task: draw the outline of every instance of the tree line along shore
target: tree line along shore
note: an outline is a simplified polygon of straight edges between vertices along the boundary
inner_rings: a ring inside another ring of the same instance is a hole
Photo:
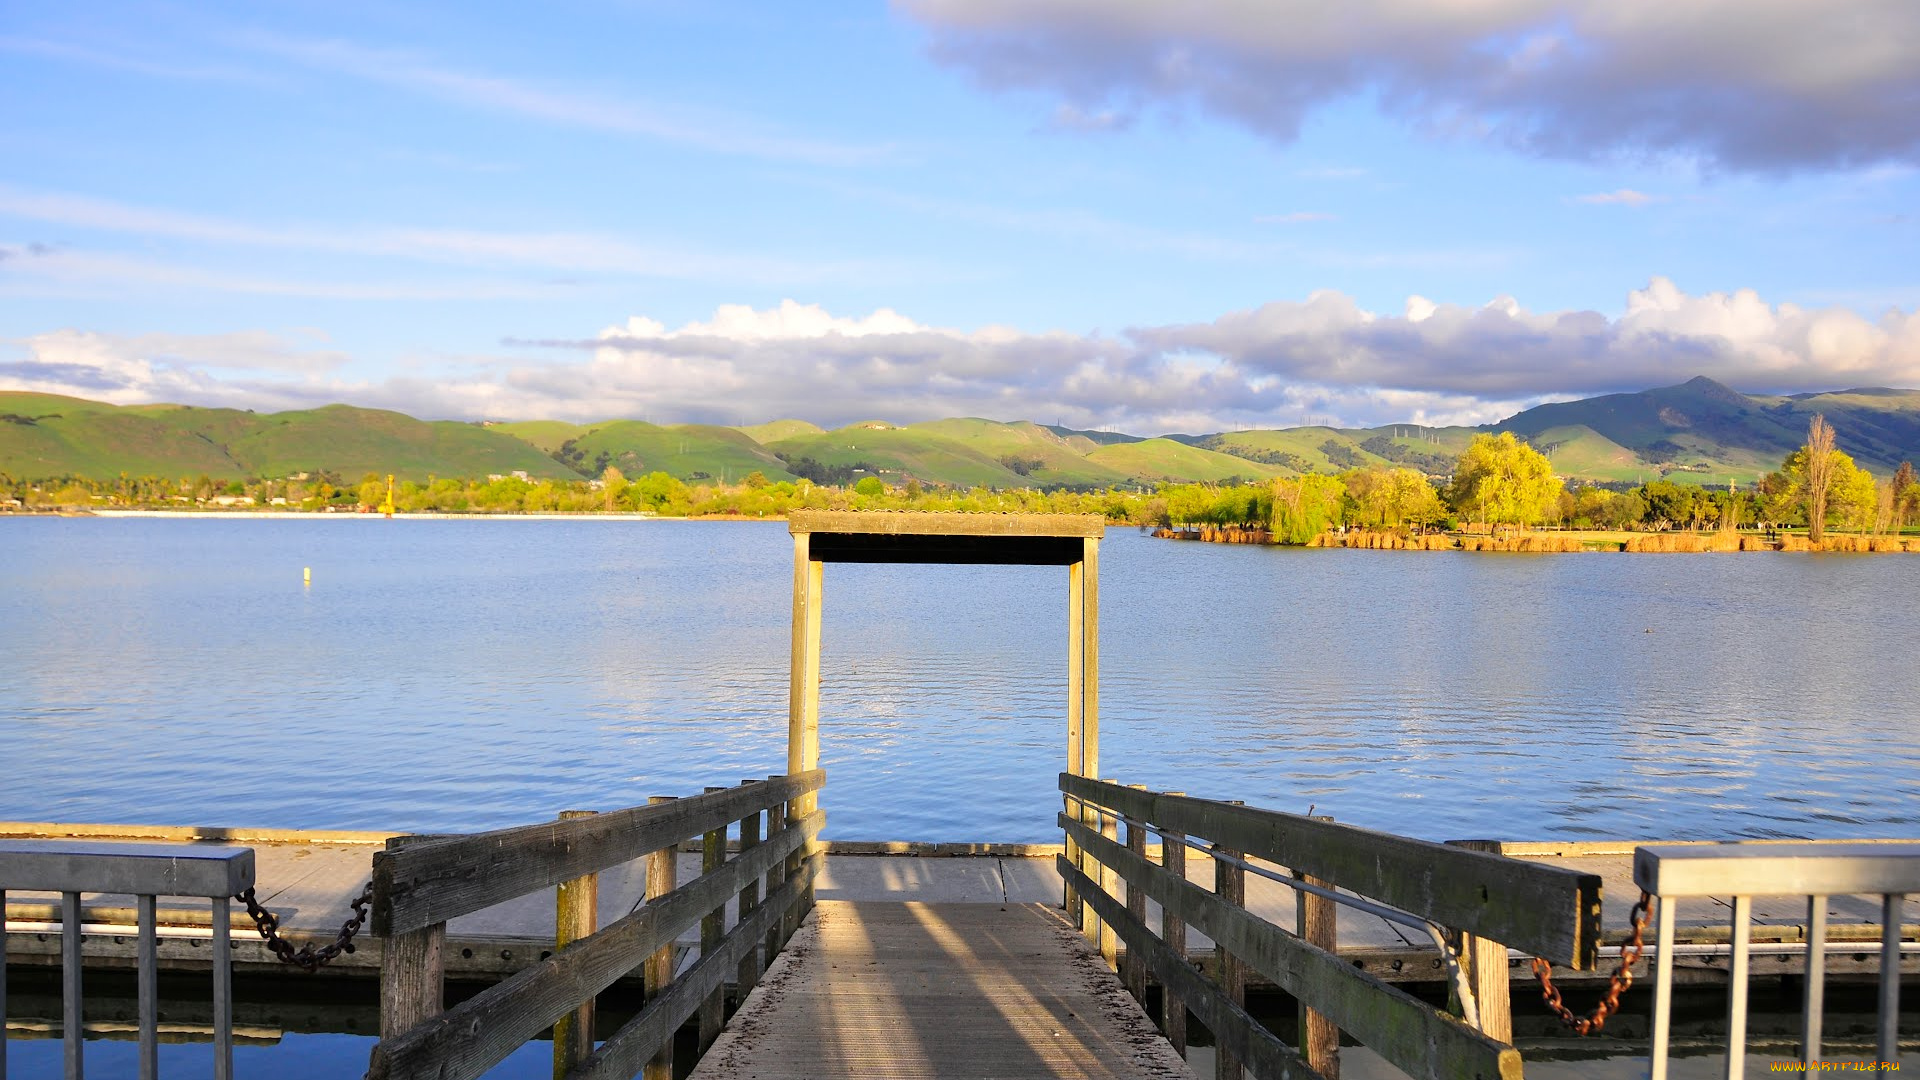
[[[1567,482],[1553,474],[1549,459],[1511,433],[1477,435],[1455,461],[1449,476],[1378,466],[1260,481],[1091,490],[938,486],[911,480],[892,486],[871,475],[843,485],[771,479],[754,472],[733,483],[689,483],[659,471],[630,479],[609,465],[596,480],[559,480],[518,474],[398,482],[369,472],[355,482],[325,473],[230,481],[144,477],[31,483],[0,475],[0,512],[78,513],[101,509],[272,511],[296,513],[557,514],[638,513],[667,517],[778,518],[795,509],[1098,513],[1114,523],[1152,527],[1163,536],[1229,542],[1394,549],[1551,551],[1920,550],[1920,540],[1901,535],[1920,522],[1920,484],[1909,461],[1885,479],[1874,477],[1834,443],[1832,429],[1816,415],[1804,444],[1753,485],[1706,489],[1660,480],[1634,485]]]

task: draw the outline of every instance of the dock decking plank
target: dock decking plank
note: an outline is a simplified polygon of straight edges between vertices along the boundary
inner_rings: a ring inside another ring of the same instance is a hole
[[[1100,960],[1054,908],[1035,904],[822,901],[692,1074],[695,1080],[770,1080],[847,1077],[900,1078],[1189,1078],[1192,1074]]]

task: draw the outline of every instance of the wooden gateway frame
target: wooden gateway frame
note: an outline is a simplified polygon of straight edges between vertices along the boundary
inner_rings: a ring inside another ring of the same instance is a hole
[[[819,768],[819,687],[823,567],[826,562],[1041,565],[1061,565],[1069,570],[1069,633],[1066,771],[1077,776],[1096,777],[1098,765],[1098,553],[1106,522],[1101,515],[880,512],[795,510],[788,515],[795,552],[788,761],[788,774],[795,775]]]

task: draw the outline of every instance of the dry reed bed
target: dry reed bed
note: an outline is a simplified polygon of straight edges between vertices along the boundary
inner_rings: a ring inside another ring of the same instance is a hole
[[[1612,540],[1590,541],[1575,533],[1527,533],[1498,536],[1446,534],[1405,534],[1396,532],[1355,530],[1344,533],[1324,533],[1307,542],[1309,547],[1335,547],[1380,550],[1457,550],[1481,552],[1534,552],[1623,551],[1641,553],[1691,553],[1765,551],[1856,553],[1920,553],[1920,540],[1890,536],[1828,535],[1817,550],[1805,536],[1788,535],[1774,541],[1761,536],[1718,532],[1655,533],[1632,536],[1623,542]],[[1236,527],[1202,526],[1185,530],[1157,529],[1153,536],[1223,543],[1272,544],[1269,531]]]

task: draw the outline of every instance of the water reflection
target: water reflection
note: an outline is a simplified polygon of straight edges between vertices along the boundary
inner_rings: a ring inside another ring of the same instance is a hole
[[[783,769],[792,547],[780,525],[664,522],[21,520],[0,521],[0,647],[13,681],[0,713],[8,748],[0,817],[448,830],[509,825],[568,807],[620,805]],[[1126,779],[1437,837],[1666,837],[1911,834],[1920,822],[1920,673],[1907,656],[1920,634],[1920,560],[1896,557],[1710,556],[1524,556],[1270,549],[1170,543],[1115,529],[1102,554],[1102,772]],[[1056,568],[833,566],[827,572],[822,703],[830,837],[935,840],[1047,840],[1063,753],[1066,575]]]

